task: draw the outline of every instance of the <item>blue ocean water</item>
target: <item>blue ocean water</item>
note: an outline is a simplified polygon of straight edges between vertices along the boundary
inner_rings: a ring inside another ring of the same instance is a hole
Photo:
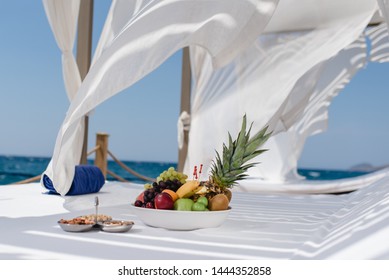
[[[46,168],[51,158],[41,157],[6,156],[0,156],[0,185],[4,185],[13,183],[33,177],[42,173]],[[309,180],[330,180],[353,177],[365,174],[368,172],[337,170],[304,169],[303,169],[299,169],[298,172]],[[163,171],[172,166],[176,167],[176,163],[168,162],[148,162],[126,161],[122,162],[137,172],[148,177],[155,178]],[[141,180],[124,170],[113,161],[108,161],[108,169],[122,177],[132,182],[142,183],[145,182]],[[107,180],[116,180],[112,177],[108,176]]]

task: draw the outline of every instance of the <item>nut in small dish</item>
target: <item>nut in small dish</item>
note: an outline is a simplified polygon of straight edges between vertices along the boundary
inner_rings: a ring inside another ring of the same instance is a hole
[[[104,222],[112,220],[112,217],[108,215],[98,214],[96,219],[96,214],[88,214],[90,215],[85,215],[78,217],[81,218],[82,218],[94,221],[97,220],[97,222]]]
[[[57,222],[64,231],[73,232],[80,232],[87,231],[91,230],[95,223],[93,221],[83,218],[76,218],[72,219],[66,220],[64,218]]]

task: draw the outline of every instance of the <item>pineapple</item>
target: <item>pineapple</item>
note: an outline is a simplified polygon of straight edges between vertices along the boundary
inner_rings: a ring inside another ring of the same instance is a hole
[[[258,163],[253,163],[245,164],[250,160],[266,151],[265,149],[257,149],[260,147],[267,141],[271,134],[272,133],[267,133],[268,126],[264,128],[255,135],[250,138],[251,124],[249,129],[246,134],[246,115],[244,115],[241,129],[236,140],[233,141],[229,132],[228,134],[229,142],[227,147],[224,143],[223,146],[222,158],[216,150],[216,158],[212,163],[209,179],[206,181],[201,183],[202,186],[207,187],[201,191],[206,195],[209,200],[217,194],[225,194],[231,200],[231,193],[230,189],[239,181],[247,177],[246,171]]]
[[[232,194],[230,190],[238,181],[243,179],[247,176],[246,171],[257,163],[246,163],[250,160],[266,151],[265,149],[259,149],[268,139],[272,133],[267,133],[268,126],[264,128],[251,138],[250,137],[251,126],[246,133],[246,115],[244,115],[241,130],[238,135],[237,139],[233,141],[231,135],[228,133],[229,142],[227,147],[224,143],[222,157],[216,150],[216,158],[212,163],[209,179],[206,181],[189,180],[179,188],[176,192],[179,198],[189,198],[196,202],[200,197],[205,196],[209,202],[208,208],[212,211],[223,210],[227,210]]]

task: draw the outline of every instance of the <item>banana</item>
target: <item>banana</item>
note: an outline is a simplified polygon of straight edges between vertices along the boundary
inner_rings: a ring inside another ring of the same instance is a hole
[[[194,193],[199,195],[203,195],[208,193],[209,192],[207,188],[208,187],[202,186],[200,186],[194,190]]]
[[[179,188],[176,192],[180,199],[181,198],[186,198],[192,196],[198,188],[200,183],[199,181],[195,180],[189,180]]]

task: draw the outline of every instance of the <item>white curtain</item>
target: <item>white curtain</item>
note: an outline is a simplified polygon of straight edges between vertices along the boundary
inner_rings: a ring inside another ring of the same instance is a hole
[[[366,34],[370,42],[371,47],[369,59],[372,62],[380,62],[380,63],[389,61],[389,37],[388,28],[386,23],[383,23],[379,25],[378,26],[367,29]]]
[[[389,28],[389,0],[377,0],[380,10],[381,13],[384,18],[388,28]]]
[[[294,181],[301,178],[297,173],[297,164],[304,146],[305,142],[308,137],[326,130],[328,118],[328,109],[332,101],[339,93],[355,74],[359,70],[366,64],[366,44],[365,37],[362,35],[354,42],[332,58],[319,64],[304,75],[297,83],[290,95],[289,99],[293,101],[299,101],[292,106],[283,117],[287,120],[294,119],[294,123],[288,130],[277,135],[270,139],[266,146],[270,150],[262,156],[261,160],[263,163],[253,170],[252,175],[261,178],[270,182],[277,182]]]
[[[377,26],[368,28],[357,40],[340,52],[334,57],[320,64],[311,70],[298,81],[291,94],[293,101],[300,95],[302,99],[304,96],[309,98],[295,124],[289,128],[286,132],[282,132],[269,140],[266,147],[270,150],[262,156],[261,160],[264,164],[259,165],[257,169],[258,173],[255,175],[269,182],[290,182],[301,178],[297,173],[297,165],[306,140],[310,136],[323,132],[327,129],[328,115],[328,110],[333,100],[351,80],[353,76],[370,62],[389,62],[389,36],[386,23],[383,23]],[[319,78],[316,79],[311,76],[318,72],[317,68],[321,69]],[[317,81],[314,88],[309,87],[310,81]],[[367,49],[366,40],[370,41],[370,48]],[[300,94],[304,91],[310,91],[310,94]],[[286,115],[286,119],[293,119],[293,117]],[[289,110],[292,114],[296,110]]]
[[[101,47],[101,55],[95,61],[88,74],[84,80],[70,106],[65,119],[58,134],[52,160],[45,173],[51,178],[56,189],[61,195],[66,195],[71,185],[74,174],[74,167],[80,157],[82,145],[82,117],[101,103],[126,88],[130,86],[162,64],[167,58],[183,47],[191,45],[201,46],[209,52],[214,66],[221,66],[227,63],[232,59],[243,49],[252,43],[264,29],[275,9],[278,0],[232,0],[228,1],[218,0],[209,1],[187,0],[155,0],[146,2],[126,23],[116,36],[108,36],[110,42],[108,47]],[[115,12],[115,7],[110,10]]]
[[[131,1],[127,0],[113,0],[108,14],[101,34],[99,40],[98,44],[95,51],[92,64],[100,57],[102,52],[109,47],[116,37],[126,25],[129,21],[145,8],[153,1],[151,0],[135,0]]]
[[[62,55],[62,66],[64,83],[67,95],[70,102],[74,99],[81,84],[81,79],[78,66],[73,53],[73,49],[77,30],[77,26],[80,4],[80,0],[43,0],[43,4],[49,24],[51,28],[58,46],[60,48]],[[51,178],[53,177],[52,162],[51,160],[45,174]],[[84,122],[82,122],[79,129],[84,131]]]
[[[220,151],[223,142],[227,141],[227,130],[234,136],[239,130],[242,118],[246,112],[249,121],[254,121],[252,134],[258,131],[268,123],[275,134],[290,129],[299,119],[308,101],[322,70],[321,63],[331,58],[358,38],[369,22],[377,7],[375,1],[332,1],[319,1],[317,6],[300,6],[290,1],[281,1],[267,28],[270,32],[259,37],[255,44],[240,55],[230,64],[219,70],[213,71],[210,56],[200,47],[191,47],[191,59],[193,67],[194,83],[193,87],[190,139],[187,158],[184,171],[188,173],[196,165],[203,163],[208,169],[215,155],[215,148]],[[283,157],[295,153],[295,151],[283,151],[289,147],[272,142],[273,153],[268,153],[268,159],[265,154],[253,161],[263,161],[263,164],[269,164],[266,176],[260,164],[249,171],[252,176],[272,178],[277,181],[285,178],[299,151],[290,159]],[[302,28],[309,28],[298,32],[289,32],[279,33],[279,28],[286,28],[295,21]],[[283,134],[277,138],[280,143],[291,142],[290,135]],[[324,11],[331,11],[330,15],[323,14]],[[300,80],[305,74],[307,79]],[[304,86],[296,82],[300,81]],[[275,161],[271,155],[275,155]]]
[[[81,83],[81,79],[78,67],[73,54],[73,49],[77,28],[78,15],[79,15],[80,0],[43,0],[44,8],[51,28],[58,46],[62,53],[62,58],[63,76],[66,90],[69,100],[72,101],[76,94]]]

